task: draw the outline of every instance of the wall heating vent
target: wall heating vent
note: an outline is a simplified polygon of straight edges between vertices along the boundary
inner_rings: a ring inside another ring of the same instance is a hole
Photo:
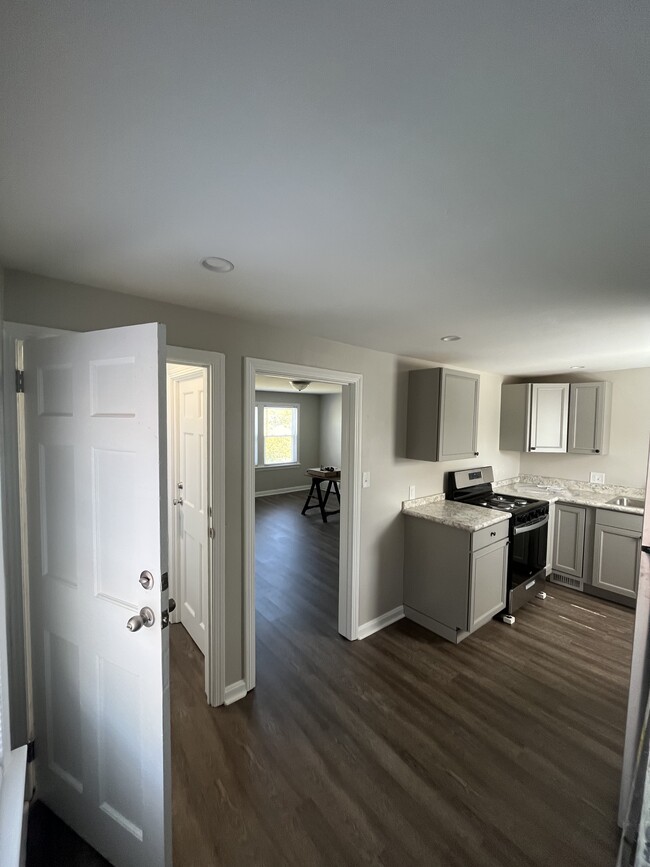
[[[583,580],[557,573],[551,573],[549,576],[549,582],[562,585],[581,591],[583,590]]]

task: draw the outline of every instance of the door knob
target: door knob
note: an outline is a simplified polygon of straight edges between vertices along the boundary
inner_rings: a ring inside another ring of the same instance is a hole
[[[172,598],[170,597],[168,601],[168,607],[169,613],[172,613],[176,608],[176,601]]]
[[[144,626],[148,628],[154,624],[155,620],[155,615],[151,608],[147,607],[143,607],[138,615],[135,615],[130,618],[127,623],[127,629],[132,632],[138,631]]]

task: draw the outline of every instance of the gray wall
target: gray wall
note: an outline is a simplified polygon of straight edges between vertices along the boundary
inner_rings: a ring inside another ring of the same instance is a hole
[[[404,458],[407,381],[407,370],[432,364],[339,343],[289,330],[272,328],[198,310],[7,270],[5,292],[5,318],[10,321],[82,331],[155,321],[166,323],[169,344],[223,352],[226,357],[226,542],[226,683],[232,683],[242,678],[242,610],[243,588],[242,563],[242,424],[243,358],[247,356],[359,373],[363,375],[362,470],[371,472],[371,487],[361,491],[360,580],[360,624],[368,621],[402,604],[403,532],[400,502],[408,497],[409,485],[416,485],[417,496],[443,491],[444,472],[459,467],[458,461],[446,464],[411,461]],[[520,455],[498,451],[498,436],[501,376],[482,374],[479,422],[479,457],[460,466],[494,465],[497,479],[511,477],[519,473]]]
[[[300,405],[299,418],[299,466],[273,469],[261,468],[255,470],[255,486],[256,492],[276,490],[309,485],[309,480],[305,475],[306,468],[320,465],[320,444],[321,400],[319,395],[307,394],[295,392],[293,394],[263,391],[256,391],[256,401],[280,404],[296,404]]]
[[[542,377],[534,381],[578,382],[583,381],[610,381],[612,385],[612,417],[609,455],[542,454],[523,453],[521,460],[521,472],[576,480],[589,481],[590,472],[605,472],[605,483],[638,487],[645,487],[650,431],[650,367],[588,374]]]
[[[342,414],[342,394],[322,394],[321,401],[320,440],[320,465],[341,467],[341,436]]]

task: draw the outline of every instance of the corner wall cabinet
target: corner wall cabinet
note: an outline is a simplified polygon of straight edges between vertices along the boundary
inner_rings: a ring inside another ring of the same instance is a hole
[[[594,542],[594,566],[592,580],[592,586],[622,595],[636,600],[638,579],[640,564],[642,527],[643,521],[642,516],[597,509]]]
[[[512,450],[524,452],[563,453],[567,451],[567,440],[569,401],[569,383],[521,383],[502,385],[500,430],[500,448],[504,450]]]
[[[612,386],[610,382],[592,382],[570,383],[568,452],[576,454],[607,454],[609,450],[609,442]]]
[[[408,386],[407,438],[406,458],[429,461],[446,461],[478,457],[477,440],[480,378],[478,374],[445,368],[430,368],[409,371]]]

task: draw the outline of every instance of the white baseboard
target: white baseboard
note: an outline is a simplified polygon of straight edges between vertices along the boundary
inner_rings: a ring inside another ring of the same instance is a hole
[[[297,486],[289,487],[281,489],[276,489],[264,491],[255,491],[255,498],[259,497],[283,494],[294,492],[309,491],[311,486],[309,485],[303,485],[301,486]]]
[[[245,697],[247,693],[246,685],[244,680],[240,680],[226,686],[224,694],[224,704],[229,705]]]
[[[358,639],[361,640],[405,617],[404,610],[404,606],[400,605],[390,611],[383,614],[378,617],[363,624],[358,627]]]

